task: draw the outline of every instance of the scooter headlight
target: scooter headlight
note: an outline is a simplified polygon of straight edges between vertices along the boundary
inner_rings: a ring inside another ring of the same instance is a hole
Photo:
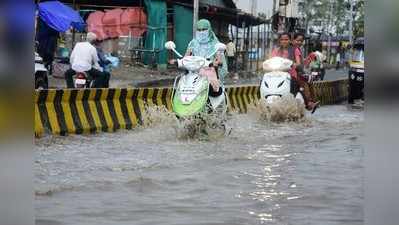
[[[290,69],[293,61],[279,57],[273,57],[273,58],[266,60],[263,64],[263,69],[266,71],[286,71]]]
[[[197,71],[201,69],[205,64],[206,60],[202,57],[194,56],[187,56],[182,59],[182,64],[187,70],[192,71]]]
[[[271,61],[269,65],[272,70],[276,70],[281,67],[281,62],[275,61]]]

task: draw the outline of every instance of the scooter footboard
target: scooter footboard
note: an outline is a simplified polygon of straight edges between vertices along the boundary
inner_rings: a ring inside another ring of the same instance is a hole
[[[223,94],[223,88],[221,87],[219,87],[219,90],[217,92],[213,90],[212,86],[210,84],[209,86],[209,91],[208,93],[210,97],[217,97]]]

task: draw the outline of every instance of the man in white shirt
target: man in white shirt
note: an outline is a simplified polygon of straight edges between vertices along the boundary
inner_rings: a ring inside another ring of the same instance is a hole
[[[77,42],[71,54],[70,59],[71,68],[65,72],[65,77],[67,85],[67,88],[74,88],[75,86],[73,82],[73,76],[78,72],[85,72],[89,74],[94,80],[93,87],[97,88],[106,87],[105,80],[106,75],[103,71],[99,64],[99,60],[96,48],[93,44],[97,39],[96,33],[89,32],[86,37],[86,42]]]
[[[229,43],[226,46],[226,52],[228,60],[228,70],[230,71],[234,71],[233,65],[234,65],[235,56],[236,50],[235,45],[231,39],[229,39]]]

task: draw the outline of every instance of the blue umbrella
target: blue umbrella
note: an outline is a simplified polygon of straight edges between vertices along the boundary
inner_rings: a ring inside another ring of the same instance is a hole
[[[59,32],[64,32],[68,30],[71,26],[80,31],[84,31],[85,26],[85,22],[81,17],[78,12],[67,6],[58,1],[49,1],[47,2],[39,3],[38,5],[40,18],[49,26]]]

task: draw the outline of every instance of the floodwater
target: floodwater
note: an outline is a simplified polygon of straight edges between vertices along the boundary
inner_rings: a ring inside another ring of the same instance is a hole
[[[246,225],[267,224],[290,225],[363,225],[363,119],[363,112],[349,110],[343,105],[321,107],[315,114],[300,122],[272,123],[257,119],[256,113],[234,114],[227,122],[232,130],[229,136],[210,140],[178,138],[170,120],[162,120],[160,125],[151,125],[133,130],[87,136],[47,137],[36,140],[35,159],[35,207],[37,224],[133,225]]]

